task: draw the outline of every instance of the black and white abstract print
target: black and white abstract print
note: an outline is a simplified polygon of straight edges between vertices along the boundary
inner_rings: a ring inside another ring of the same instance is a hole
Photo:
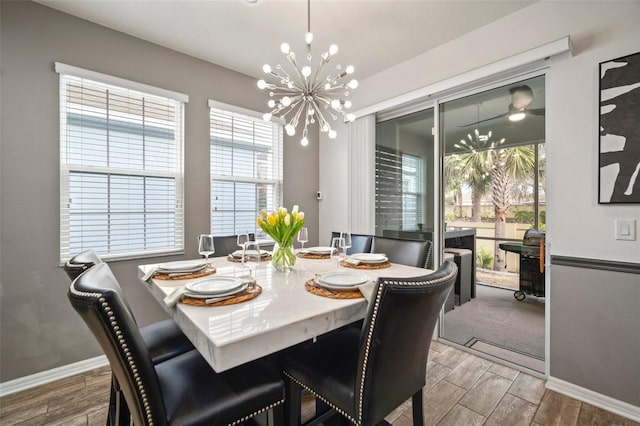
[[[599,129],[600,133],[599,164],[599,203],[640,203],[640,52],[600,63],[600,116]]]

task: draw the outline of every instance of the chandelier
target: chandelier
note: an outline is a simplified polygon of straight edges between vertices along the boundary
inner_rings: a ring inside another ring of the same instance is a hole
[[[281,50],[293,69],[293,75],[289,74],[279,63],[273,68],[267,64],[263,65],[263,70],[274,82],[269,82],[262,79],[257,82],[258,88],[269,90],[269,97],[268,106],[272,110],[263,115],[264,121],[270,121],[274,115],[282,118],[285,122],[285,131],[290,136],[294,136],[300,120],[305,123],[300,142],[302,146],[308,146],[308,127],[317,122],[321,132],[327,133],[332,140],[338,135],[331,127],[329,119],[335,120],[340,116],[346,121],[355,121],[355,115],[346,112],[351,106],[351,102],[348,98],[350,89],[356,89],[358,85],[357,80],[349,78],[354,71],[354,66],[350,65],[343,69],[341,65],[336,65],[335,69],[326,74],[326,67],[338,51],[338,46],[334,44],[320,56],[320,61],[313,73],[312,68],[311,44],[313,37],[310,28],[310,0],[308,0],[308,30],[305,35],[306,51],[306,65],[299,67],[295,54],[287,43],[282,43]]]

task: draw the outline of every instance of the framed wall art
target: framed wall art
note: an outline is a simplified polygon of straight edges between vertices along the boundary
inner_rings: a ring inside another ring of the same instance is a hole
[[[640,52],[606,61],[599,64],[599,167],[599,204],[620,203],[640,203]]]

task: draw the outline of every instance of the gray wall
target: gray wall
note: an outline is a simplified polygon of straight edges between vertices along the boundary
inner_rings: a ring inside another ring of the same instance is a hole
[[[190,98],[185,115],[185,237],[187,242],[186,255],[151,259],[158,262],[196,257],[195,236],[209,229],[208,98],[260,111],[265,108],[265,100],[252,78],[59,12],[33,2],[1,1],[0,63],[1,70],[0,233],[0,383],[100,355],[101,351],[84,324],[70,306],[66,294],[69,283],[59,264],[59,134],[58,77],[53,67],[56,61],[188,94]],[[297,141],[285,139],[284,188],[285,205],[299,204],[305,212],[312,244],[317,244],[318,206],[315,195],[318,185],[318,142],[316,134],[305,149]],[[137,281],[136,265],[151,260],[112,262],[111,266],[122,285],[141,325],[163,318],[165,314]]]
[[[551,271],[553,282],[550,287],[552,332],[550,338],[551,376],[588,389],[592,389],[611,397],[640,407],[640,325],[637,320],[640,303],[640,274],[600,270],[552,264]]]

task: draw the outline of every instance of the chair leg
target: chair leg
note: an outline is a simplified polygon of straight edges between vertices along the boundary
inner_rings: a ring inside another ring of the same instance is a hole
[[[412,408],[413,422],[414,426],[423,426],[424,421],[423,414],[423,392],[422,388],[412,396]]]
[[[281,426],[285,425],[285,404],[280,404],[272,409],[273,422],[273,426]]]
[[[130,413],[126,401],[115,376],[112,373],[112,379],[110,393],[110,399],[107,420],[107,426],[130,426]]]
[[[301,424],[301,393],[302,389],[301,386],[296,383],[292,380],[285,378],[285,393],[284,414],[287,420],[286,424],[292,426]]]

